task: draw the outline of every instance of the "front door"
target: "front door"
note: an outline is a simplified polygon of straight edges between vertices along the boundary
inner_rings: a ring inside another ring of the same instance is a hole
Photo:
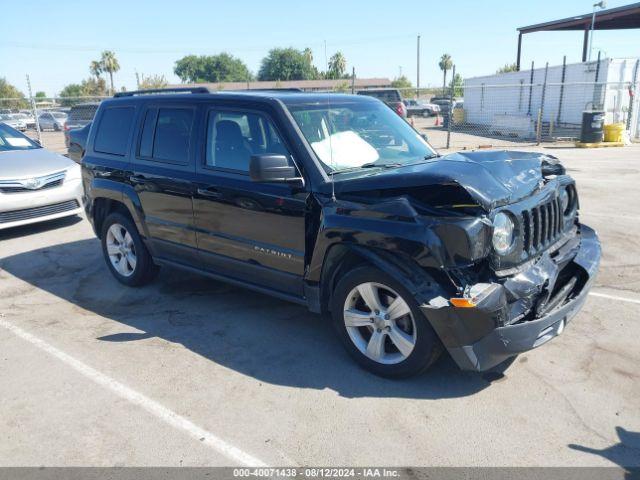
[[[206,269],[232,278],[289,294],[302,296],[302,279],[304,271],[305,224],[306,191],[282,184],[253,183],[249,176],[249,165],[251,154],[284,154],[293,162],[293,158],[273,123],[264,112],[216,108],[206,110],[203,128],[206,139],[201,157],[197,163],[197,189],[194,199],[194,213],[200,257]]]
[[[190,105],[170,104],[148,105],[142,115],[142,131],[137,143],[134,157],[132,173],[129,179],[136,191],[141,203],[148,235],[154,254],[159,257],[191,265],[198,264],[195,232],[193,222],[193,212],[192,197],[194,192],[195,164],[195,135],[196,109]]]

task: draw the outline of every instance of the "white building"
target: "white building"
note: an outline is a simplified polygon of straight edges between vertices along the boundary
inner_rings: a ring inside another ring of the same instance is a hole
[[[579,133],[583,110],[605,110],[605,124],[628,121],[630,108],[632,110],[630,130],[632,138],[640,138],[640,125],[638,113],[640,109],[640,76],[638,59],[614,59],[606,58],[599,61],[587,62],[555,66],[548,67],[545,86],[545,68],[470,78],[464,81],[464,107],[466,124],[485,128],[494,133],[515,137],[529,138],[536,136],[537,116],[541,115],[543,133],[561,136],[563,131],[568,135]]]

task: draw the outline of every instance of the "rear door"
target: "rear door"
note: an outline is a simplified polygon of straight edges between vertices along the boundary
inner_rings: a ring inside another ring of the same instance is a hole
[[[181,263],[191,265],[197,264],[196,236],[194,228],[192,198],[194,191],[195,163],[195,135],[197,119],[197,108],[187,103],[159,103],[148,103],[141,113],[139,134],[132,164],[132,170],[129,180],[140,200],[151,245],[156,256]]]
[[[301,295],[304,266],[306,190],[283,184],[255,183],[249,178],[249,162],[252,154],[285,154],[293,164],[294,159],[273,121],[266,112],[248,109],[210,106],[206,109],[202,128],[205,140],[197,165],[198,188],[194,197],[194,212],[198,243],[203,265],[210,271],[288,294]]]

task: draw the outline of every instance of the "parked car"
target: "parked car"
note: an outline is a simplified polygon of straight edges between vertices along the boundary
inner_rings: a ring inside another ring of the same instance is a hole
[[[407,117],[418,116],[429,117],[438,115],[440,112],[440,107],[435,104],[417,100],[409,99],[411,100],[404,100],[405,105],[407,108]]]
[[[1,122],[17,130],[24,131],[28,128],[25,121],[15,117],[15,114],[0,114],[0,122]]]
[[[99,105],[96,101],[92,103],[87,103],[75,105],[71,107],[69,114],[64,125],[65,144],[68,149],[70,146],[70,140],[69,133],[71,130],[80,128],[92,122],[93,119]]]
[[[407,118],[407,108],[403,102],[402,96],[399,90],[394,88],[383,88],[381,89],[370,89],[358,91],[357,94],[360,95],[370,96],[378,99],[382,101],[386,104],[400,116],[403,118]]]
[[[20,112],[21,113],[12,114],[13,118],[17,119],[25,123],[26,129],[35,128],[35,120],[33,116],[33,115]]]
[[[464,108],[464,104],[463,100],[456,100],[453,107],[452,114],[452,118],[455,125],[461,125],[465,124],[466,120]]]
[[[65,134],[68,138],[68,157],[77,163],[81,163],[84,154],[89,132],[91,127],[91,122],[82,127],[65,132]]]
[[[25,135],[6,125],[0,124],[0,230],[22,225],[45,221],[82,213],[82,194],[81,171],[79,165],[61,155],[48,151]]]
[[[41,130],[46,130],[48,129],[56,131],[62,131],[67,118],[66,114],[62,112],[52,111],[48,112],[44,112],[39,115],[38,120]]]
[[[377,374],[392,377],[413,375],[429,367],[445,348],[462,369],[485,370],[517,354],[538,347],[559,334],[584,303],[599,265],[600,244],[594,231],[579,222],[577,185],[557,159],[542,153],[496,151],[462,152],[439,156],[416,131],[381,102],[367,96],[271,92],[209,92],[200,88],[157,95],[133,91],[102,102],[91,127],[82,164],[87,214],[101,243],[107,267],[119,282],[133,287],[150,281],[161,265],[175,266],[307,306],[313,312],[329,312],[337,333],[347,350],[360,365]]]

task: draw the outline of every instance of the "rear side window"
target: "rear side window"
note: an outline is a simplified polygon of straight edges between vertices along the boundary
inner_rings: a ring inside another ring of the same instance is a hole
[[[191,135],[194,117],[194,110],[189,108],[150,108],[145,115],[139,149],[139,156],[147,159],[178,164],[188,164],[189,160]]]
[[[127,146],[129,135],[133,121],[135,110],[133,107],[113,107],[105,109],[102,115],[95,138],[94,145],[94,150],[97,152],[121,156],[125,156],[127,152]]]

